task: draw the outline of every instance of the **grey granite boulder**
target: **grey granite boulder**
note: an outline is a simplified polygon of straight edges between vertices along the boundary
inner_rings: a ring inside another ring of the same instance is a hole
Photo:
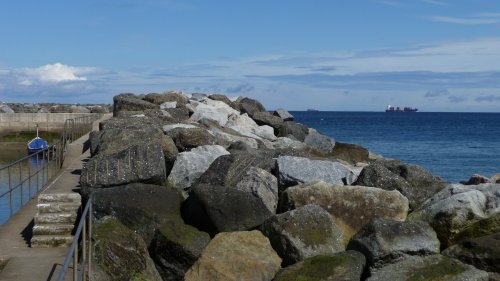
[[[185,105],[188,101],[187,97],[182,94],[181,92],[175,91],[168,91],[161,94],[154,93],[148,94],[143,98],[144,100],[155,104],[160,105],[166,102],[175,102],[177,106],[178,105]]]
[[[221,232],[248,230],[252,229],[260,225],[267,219],[273,215],[267,208],[262,199],[246,191],[241,191],[234,188],[220,185],[197,183],[192,189],[182,208],[183,217],[187,222],[201,230],[214,234]]]
[[[201,102],[191,102],[195,105],[194,112],[190,117],[190,119],[193,123],[199,121],[204,118],[216,121],[220,126],[225,126],[228,120],[229,115],[233,114],[237,115],[241,114],[239,112],[223,102],[207,99],[206,99]]]
[[[128,94],[121,94],[114,97],[113,100],[114,104],[113,109],[113,115],[115,116],[121,111],[140,111],[150,109],[159,109],[159,105],[145,101],[137,97],[131,96]]]
[[[4,104],[0,104],[0,113],[15,113],[15,111],[8,106],[9,105]]]
[[[275,277],[274,281],[302,281],[306,280],[325,281],[347,281],[362,280],[365,264],[365,258],[361,253],[354,251],[347,251],[331,255],[320,255],[309,258],[281,270]]]
[[[147,246],[140,236],[132,231],[115,219],[109,218],[94,225],[92,238],[94,241],[92,245],[92,274],[93,280],[109,280],[113,281],[126,280],[141,280],[162,281],[162,279],[149,255]]]
[[[264,112],[258,112],[254,113],[252,118],[258,125],[263,126],[261,125],[266,125],[270,126],[274,128],[275,133],[279,133],[279,128],[283,125],[283,121],[281,118],[274,115],[266,111],[262,111]]]
[[[363,168],[357,180],[354,185],[373,186],[388,190],[397,190],[407,197],[410,203],[410,208],[413,210],[418,208],[428,199],[441,190],[446,187],[446,183],[439,178],[434,176],[430,173],[421,167],[416,165],[406,165],[400,161],[394,160],[381,159]]]
[[[169,184],[177,189],[184,190],[188,189],[210,166],[214,160],[223,155],[230,154],[224,148],[218,145],[207,145],[195,148],[190,151],[179,153],[169,176],[168,179]]]
[[[210,145],[216,145],[216,139],[210,132],[205,129],[196,127],[194,128],[176,128],[169,131],[165,133],[172,138],[179,151],[186,151],[199,146]]]
[[[177,102],[173,101],[175,102],[165,102],[161,104],[160,105],[160,109],[162,110],[176,108],[177,106]]]
[[[276,171],[277,171],[280,190],[284,190],[288,187],[304,183],[308,181],[317,180],[321,180],[327,183],[334,184],[351,184],[356,180],[357,175],[345,165],[335,161],[319,160],[312,160],[302,157],[284,156],[280,156],[277,161]]]
[[[318,132],[317,130],[310,128],[309,129],[308,133],[304,139],[304,143],[310,147],[320,152],[328,154],[333,152],[335,145],[335,140]]]
[[[184,224],[182,219],[169,221],[160,227],[157,232],[150,248],[150,255],[156,263],[158,270],[164,281],[182,281],[186,272],[196,261],[200,256],[202,251],[210,241],[210,236],[206,233],[198,230],[192,226]]]
[[[294,116],[291,114],[286,110],[282,108],[278,108],[273,112],[273,116],[274,115],[280,118],[284,121],[294,121]]]
[[[110,129],[141,129],[153,127],[161,129],[164,124],[160,119],[144,116],[142,117],[116,117],[103,121],[99,123],[99,131]]]
[[[91,199],[93,204],[93,218],[97,220],[109,216],[113,216],[126,226],[142,237],[148,246],[154,237],[157,229],[162,225],[170,221],[182,221],[180,212],[181,208],[182,198],[176,190],[171,190],[164,186],[151,185],[145,184],[130,184],[128,185],[120,186],[98,190],[92,193]]]
[[[241,113],[246,113],[251,117],[253,117],[253,114],[257,112],[262,112],[266,111],[265,107],[258,101],[254,99],[248,98],[244,98],[238,101],[239,108]]]
[[[440,253],[440,244],[435,232],[426,222],[416,221],[403,222],[380,218],[376,218],[363,227],[350,241],[347,248],[350,250],[355,250],[364,254],[367,260],[368,266],[380,267],[388,263],[392,263],[408,255],[428,255]]]
[[[443,280],[488,281],[489,277],[487,272],[477,269],[472,266],[464,264],[458,260],[440,255],[432,255],[430,256],[410,256],[401,261],[386,266],[380,269],[371,272],[371,276],[366,280],[373,281],[402,280],[436,280],[434,281]]]
[[[281,137],[287,137],[295,139],[302,142],[305,140],[306,135],[309,131],[309,128],[304,125],[290,121],[285,121],[281,127],[278,136]]]
[[[200,258],[196,262],[188,271],[185,276],[185,281],[218,281],[222,280],[229,281],[271,281],[279,270],[280,266],[281,260],[272,248],[267,238],[262,235],[259,231],[244,231],[240,232],[220,233],[214,237],[203,251]]]
[[[490,179],[484,176],[477,174],[475,174],[471,176],[468,181],[464,181],[460,182],[461,184],[468,185],[476,185],[486,183],[490,183]]]
[[[306,205],[296,209],[280,214],[274,216],[265,221],[260,228],[264,235],[268,237],[273,247],[283,260],[283,265],[287,266],[310,257],[321,255],[329,255],[346,250],[343,243],[343,231],[335,222],[328,212],[317,205]]]
[[[227,96],[219,94],[212,94],[207,97],[212,100],[221,101],[225,103],[233,108],[237,109],[236,105],[230,100]]]
[[[320,181],[316,181],[307,183],[303,185],[291,187],[284,191],[280,198],[279,205],[279,211],[291,210],[309,204],[316,204],[327,210],[337,223],[344,231],[344,242],[347,243],[351,237],[374,218],[385,218],[400,221],[405,221],[408,210],[408,200],[397,191],[388,191],[378,188],[358,186],[352,186],[330,185]]]
[[[162,148],[159,143],[150,143],[152,144],[133,145],[119,152],[108,155],[98,155],[90,159],[85,165],[81,172],[80,183],[83,188],[99,188],[120,185],[137,182],[156,184],[161,185],[166,183],[166,171],[165,160]]]
[[[252,166],[245,170],[245,171],[240,181],[236,184],[235,189],[249,193],[256,197],[260,198],[268,210],[272,213],[276,213],[277,206],[278,202],[278,188],[277,179],[272,174],[265,170]]]
[[[228,119],[227,124],[226,122],[225,127],[229,128],[234,130],[240,134],[245,136],[259,139],[261,138],[269,140],[273,140],[277,138],[274,134],[274,129],[271,127],[266,125],[260,126],[251,118],[246,114],[239,115],[231,114]]]
[[[494,204],[496,198],[500,199],[500,192],[498,196],[493,193],[490,200],[484,193],[479,190],[459,185],[454,185],[442,190],[430,199],[418,210],[410,214],[409,220],[422,220],[428,222],[435,230],[444,248],[451,245],[454,236],[471,224],[475,222],[488,217],[488,204]],[[495,210],[499,206],[490,206]]]
[[[499,233],[481,237],[462,240],[457,244],[446,249],[442,254],[448,256],[458,259],[465,263],[475,266],[476,268],[490,272],[500,273],[500,231]]]

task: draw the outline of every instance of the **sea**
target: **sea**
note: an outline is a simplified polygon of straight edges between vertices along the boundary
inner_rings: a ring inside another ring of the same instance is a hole
[[[489,177],[500,172],[500,113],[456,113],[422,112],[332,112],[320,111],[316,112],[302,111],[291,112],[295,116],[295,121],[316,129],[322,133],[333,138],[338,142],[358,144],[377,154],[390,158],[395,158],[407,163],[420,165],[435,175],[440,177],[449,182],[455,183],[468,180],[472,174],[479,174]]]

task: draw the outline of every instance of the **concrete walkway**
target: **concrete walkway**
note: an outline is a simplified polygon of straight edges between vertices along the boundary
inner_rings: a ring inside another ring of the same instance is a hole
[[[0,227],[0,265],[4,259],[8,261],[4,268],[0,273],[0,281],[35,281],[56,280],[69,248],[33,248],[29,247],[33,224],[33,219],[37,211],[37,198],[31,200],[16,214],[5,224]],[[83,162],[90,157],[89,149],[83,152],[85,144],[88,139],[88,133],[74,142],[68,145],[65,161],[62,169],[59,173],[43,192],[70,192],[79,190],[79,182],[80,172],[83,166]],[[94,122],[93,130],[98,130],[98,124],[101,120],[111,117],[108,115],[98,121]],[[71,272],[68,272],[66,280],[70,280]]]

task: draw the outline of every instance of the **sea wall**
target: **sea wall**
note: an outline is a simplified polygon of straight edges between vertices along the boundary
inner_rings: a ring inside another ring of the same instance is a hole
[[[19,132],[27,132],[36,130],[36,124],[38,124],[41,131],[54,132],[61,132],[64,128],[65,120],[82,116],[91,115],[88,113],[20,113],[0,113],[0,133]]]

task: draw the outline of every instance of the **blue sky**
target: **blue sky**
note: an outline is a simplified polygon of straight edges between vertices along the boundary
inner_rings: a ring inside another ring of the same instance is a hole
[[[260,99],[268,109],[283,107],[292,110],[315,108],[322,110],[357,110],[380,111],[388,104],[417,107],[424,111],[471,111],[500,112],[500,0],[385,0],[317,1],[235,0],[231,1],[129,0],[42,1],[10,0],[0,2],[0,101],[12,102],[111,103],[114,95],[123,92],[146,93],[175,89],[190,92],[222,93],[231,96],[242,95]]]

